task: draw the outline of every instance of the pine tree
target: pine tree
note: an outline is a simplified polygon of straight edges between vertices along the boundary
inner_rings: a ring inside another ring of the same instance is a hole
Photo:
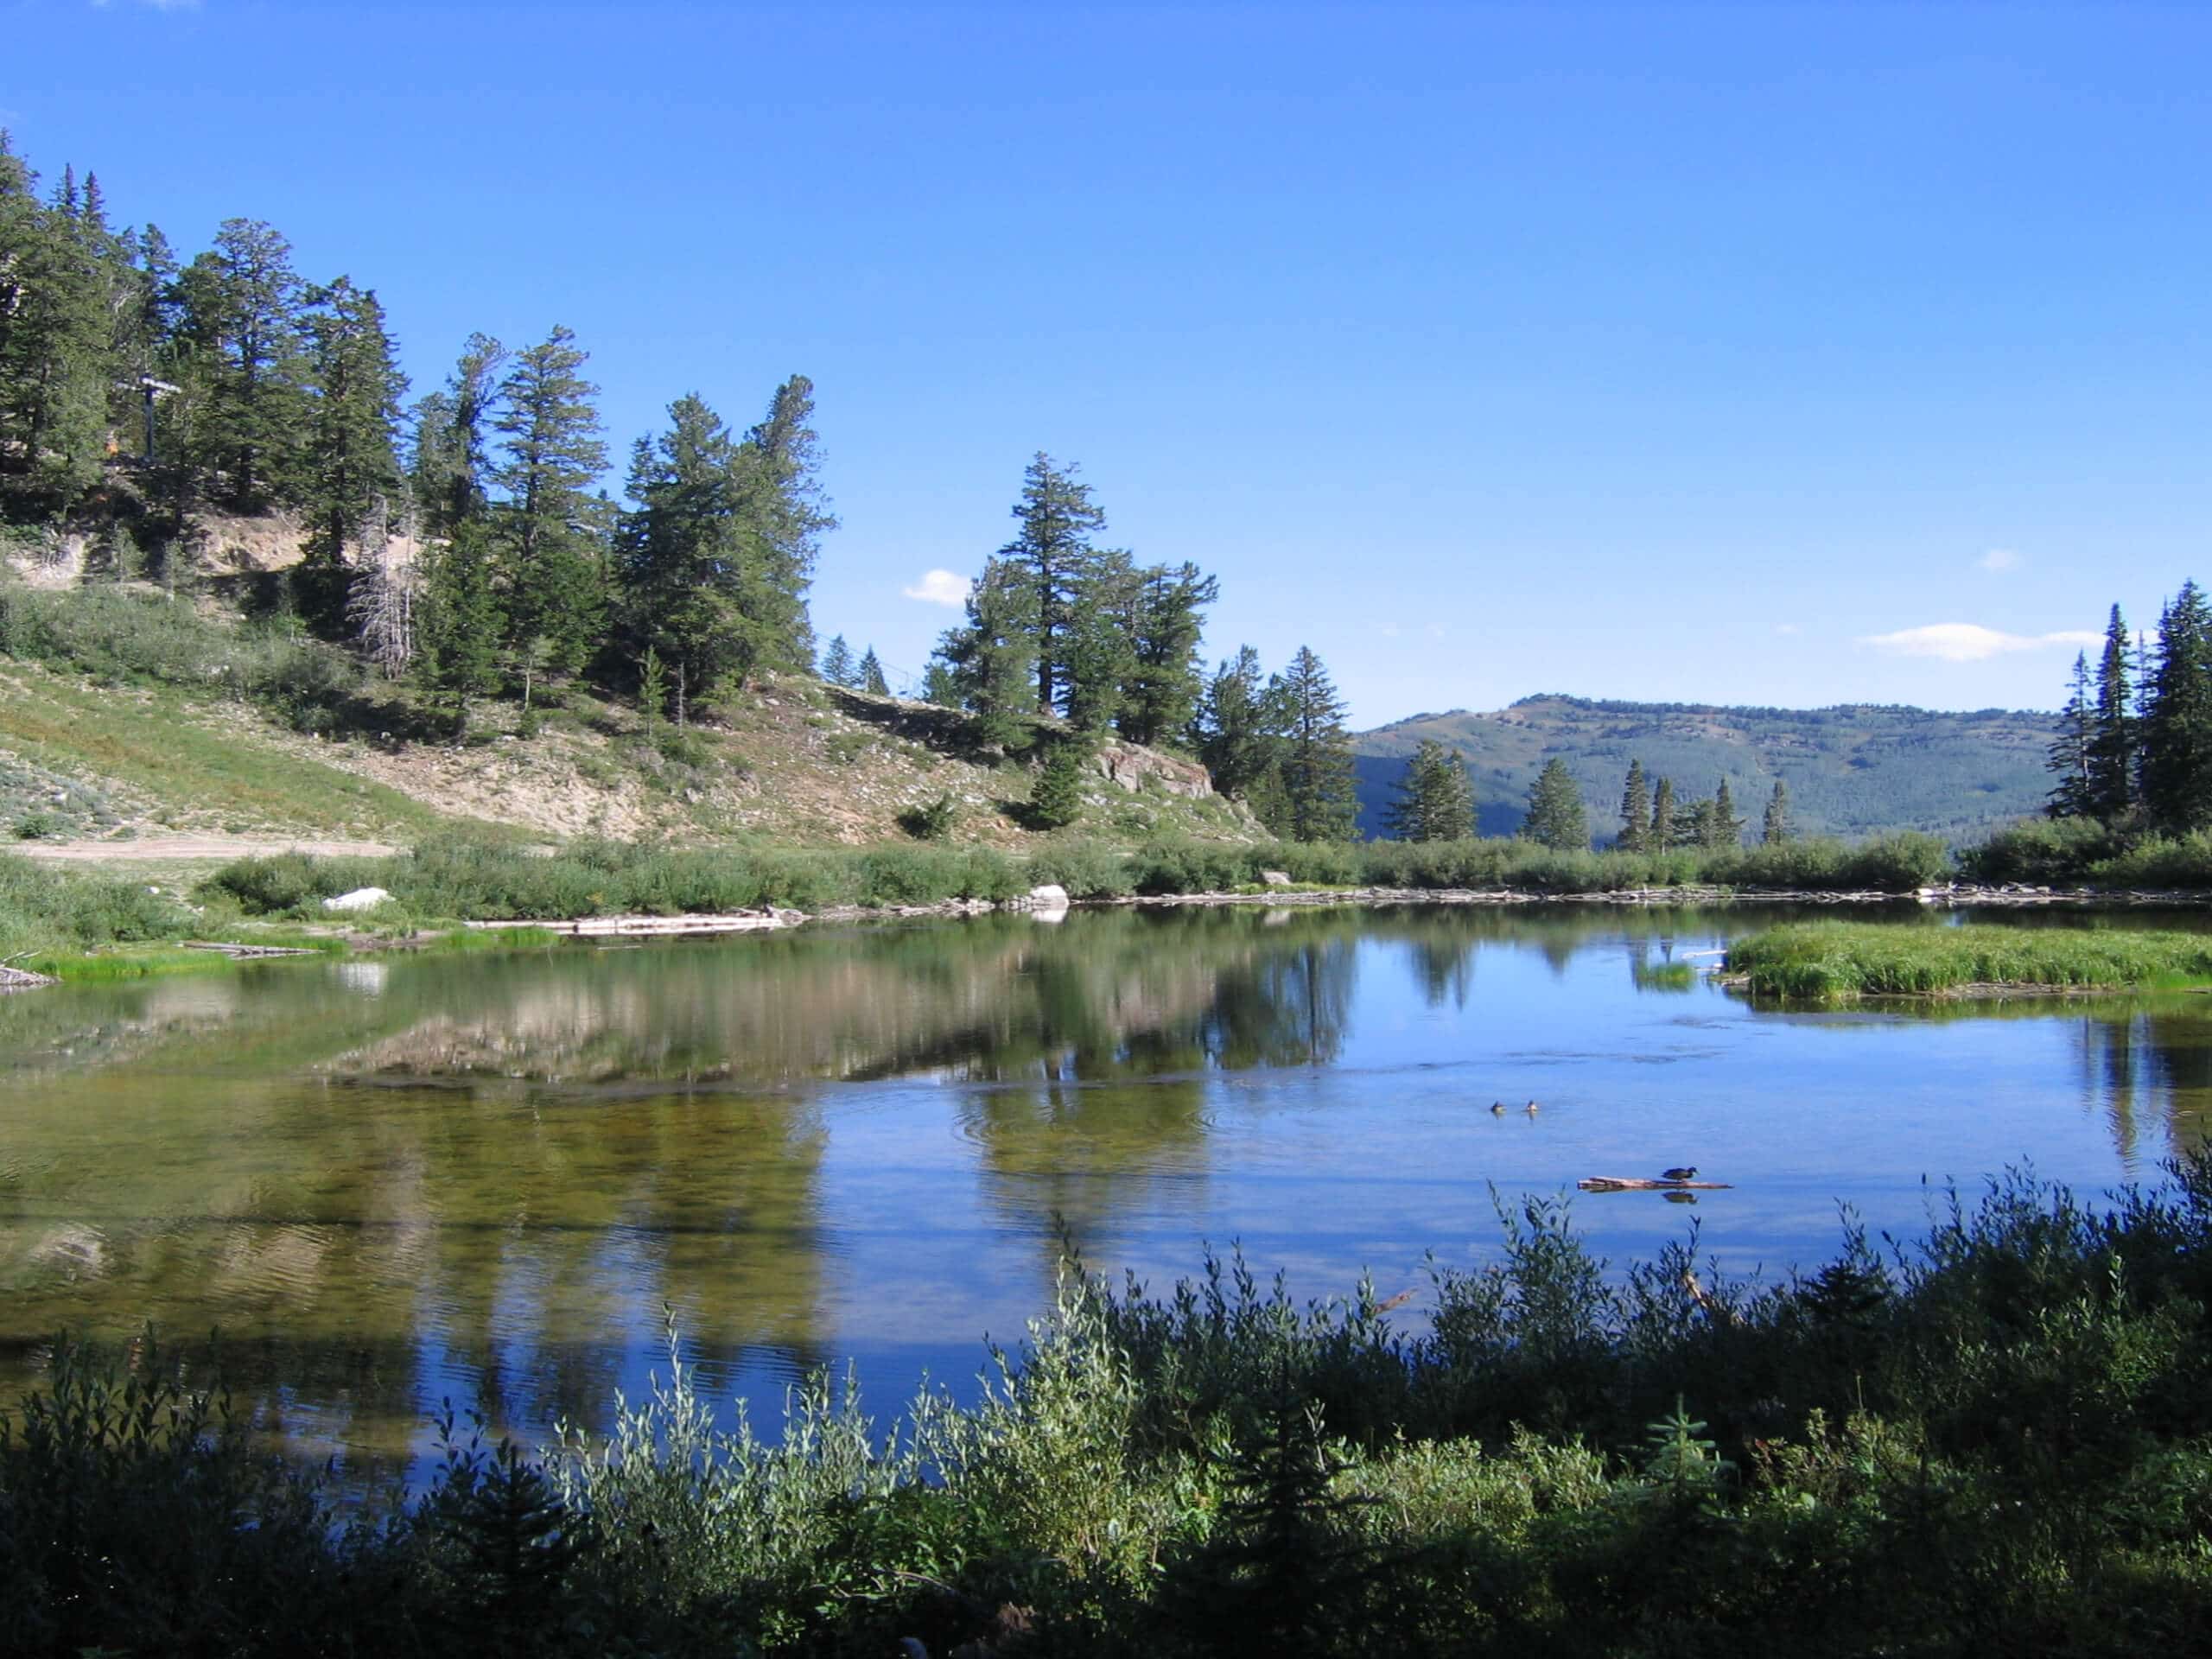
[[[840,634],[833,637],[822,655],[819,674],[824,683],[841,687],[849,687],[854,684],[854,661],[848,644],[843,636]]]
[[[279,232],[263,222],[233,218],[220,226],[213,249],[197,257],[178,277],[179,331],[194,386],[184,448],[188,462],[202,475],[221,480],[218,493],[228,505],[246,512],[297,499],[309,399],[301,318],[302,283],[291,267],[291,246]]]
[[[525,651],[532,640],[543,640],[554,664],[571,670],[580,667],[598,644],[605,597],[592,522],[599,514],[588,487],[607,465],[601,423],[593,402],[600,389],[580,375],[588,354],[575,347],[572,330],[556,326],[545,340],[517,354],[499,391],[499,406],[493,424],[502,441],[489,477],[503,496],[493,513],[504,583],[507,645]]]
[[[1105,527],[1105,514],[1091,502],[1090,487],[1077,481],[1075,465],[1063,467],[1040,450],[1026,468],[1021,497],[1011,512],[1020,526],[1014,539],[1000,550],[997,560],[1027,588],[1027,612],[1032,619],[1037,709],[1048,714],[1060,711],[1066,695],[1071,630],[1076,620],[1079,594],[1093,564],[1092,537]]]
[[[1034,589],[1024,573],[1007,562],[994,557],[967,595],[967,625],[946,632],[938,650],[957,694],[958,705],[975,713],[976,741],[985,747],[1008,750],[1027,747],[1033,732],[1029,718],[1036,710],[1033,674],[1037,634],[1033,621]]]
[[[1735,814],[1729,783],[1725,776],[1719,781],[1705,827],[1705,837],[1700,844],[1709,849],[1724,850],[1739,849],[1745,821]]]
[[[501,373],[509,355],[499,340],[480,333],[471,335],[443,388],[423,397],[413,408],[415,437],[410,476],[412,491],[422,513],[424,534],[449,537],[461,523],[482,515],[488,506],[488,429],[499,413]]]
[[[2091,693],[2089,671],[2084,653],[2077,653],[2069,699],[2060,715],[2058,731],[2050,747],[2044,767],[2057,779],[2047,798],[2046,813],[2056,819],[2094,816],[2095,798],[2091,784],[2091,753],[2095,734],[2096,703]]]
[[[1777,776],[1764,811],[1762,836],[1763,845],[1777,846],[1784,843],[1791,838],[1786,785],[1782,779]]]
[[[35,516],[58,516],[99,480],[106,437],[108,402],[115,364],[110,296],[120,275],[112,241],[96,213],[88,214],[70,177],[48,207],[37,201],[35,175],[10,150],[4,131],[0,131],[0,493],[15,498]]]
[[[495,693],[501,683],[499,641],[505,631],[495,588],[495,563],[486,529],[480,523],[462,524],[449,543],[429,544],[421,560],[422,592],[416,607],[415,673],[433,702],[451,715],[457,734],[466,729],[469,699]]]
[[[1027,815],[1032,828],[1048,830],[1066,827],[1079,817],[1083,807],[1083,770],[1091,751],[1089,743],[1083,740],[1061,738],[1052,744],[1032,791]]]
[[[2129,635],[2119,606],[2113,606],[2097,673],[2093,712],[2089,723],[2084,766],[2088,814],[2111,824],[2126,818],[2136,804],[2136,727],[2129,677]]]
[[[1118,718],[1120,733],[1132,742],[1151,746],[1178,740],[1187,728],[1197,709],[1202,691],[1199,649],[1204,630],[1204,610],[1218,599],[1219,581],[1186,562],[1179,567],[1155,566],[1144,570],[1132,642],[1134,668]]]
[[[2187,582],[2161,617],[2158,652],[2142,741],[2142,795],[2152,823],[2165,834],[2182,834],[2212,823],[2212,609],[2194,581]]]
[[[309,531],[301,566],[295,571],[295,594],[302,617],[328,638],[345,632],[352,578],[347,549],[369,547],[381,562],[387,518],[402,486],[395,435],[405,379],[394,365],[392,346],[374,291],[359,289],[343,277],[310,292],[306,325],[315,395],[304,444],[303,500]]]
[[[764,420],[747,431],[736,454],[741,499],[752,530],[751,556],[741,579],[741,609],[747,620],[750,656],[746,668],[802,671],[814,655],[814,639],[807,600],[822,537],[837,526],[819,481],[818,437],[813,426],[813,384],[804,375],[793,375],[776,389]]]
[[[1269,686],[1281,735],[1278,772],[1283,792],[1280,822],[1268,825],[1278,833],[1303,842],[1351,839],[1356,831],[1357,809],[1353,756],[1344,723],[1346,710],[1319,657],[1301,645],[1286,672]]]
[[[1522,834],[1554,850],[1587,850],[1590,842],[1585,804],[1578,789],[1562,759],[1555,755],[1547,763],[1531,790],[1529,807]]]
[[[1662,776],[1653,788],[1651,817],[1646,850],[1661,853],[1671,850],[1679,844],[1675,820],[1675,796],[1671,780]]]
[[[1632,758],[1625,780],[1620,810],[1622,821],[1616,844],[1620,850],[1633,852],[1644,850],[1650,831],[1650,799],[1646,777],[1640,759]]]
[[[1061,642],[1064,712],[1071,724],[1087,734],[1102,734],[1115,725],[1125,711],[1128,691],[1137,672],[1136,645],[1144,580],[1125,551],[1093,551],[1077,588]]]
[[[1212,777],[1214,789],[1227,798],[1246,799],[1256,784],[1273,771],[1278,760],[1279,734],[1271,721],[1257,651],[1244,645],[1234,658],[1222,663],[1205,690],[1192,727],[1192,743]]]
[[[1397,785],[1398,798],[1385,810],[1388,832],[1401,839],[1422,842],[1466,839],[1475,833],[1471,788],[1461,758],[1435,739],[1422,739],[1408,764],[1406,773]]]
[[[865,651],[855,671],[859,687],[863,691],[878,696],[888,696],[889,690],[885,672],[871,645]]]

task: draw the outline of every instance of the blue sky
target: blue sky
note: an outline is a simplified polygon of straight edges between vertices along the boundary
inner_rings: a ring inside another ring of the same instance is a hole
[[[954,611],[914,597],[932,569],[967,575],[1005,538],[1023,464],[1038,448],[1082,464],[1120,545],[1220,574],[1209,652],[1255,643],[1270,666],[1311,643],[1365,724],[1545,691],[1686,701],[2054,706],[2074,647],[2116,600],[2142,623],[2199,563],[2212,508],[2209,448],[2212,8],[1843,7],[419,6],[0,0],[0,119],[41,170],[96,168],[119,219],[156,222],[188,253],[232,214],[273,222],[311,278],[347,273],[384,297],[418,393],[437,384],[472,328],[525,344],[562,321],[591,350],[615,454],[694,389],[741,426],[791,371],[811,376],[837,512],[814,595],[817,625],[915,672]]]

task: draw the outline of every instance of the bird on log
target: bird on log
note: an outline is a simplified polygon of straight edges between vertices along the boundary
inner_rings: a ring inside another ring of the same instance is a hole
[[[1662,1179],[1671,1182],[1686,1182],[1694,1179],[1698,1173],[1697,1166],[1669,1168],[1662,1173]]]

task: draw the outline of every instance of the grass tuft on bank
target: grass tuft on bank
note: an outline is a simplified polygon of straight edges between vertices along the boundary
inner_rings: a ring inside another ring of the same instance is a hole
[[[1730,944],[1726,965],[1754,994],[1795,1000],[1834,1001],[1868,995],[1942,995],[1979,988],[2128,989],[2171,988],[2212,982],[2212,937],[2188,933],[2092,929],[2030,929],[1990,925],[1923,926],[1827,920],[1777,926]]]
[[[677,1347],[649,1394],[535,1455],[445,1417],[443,1458],[426,1491],[348,1514],[320,1480],[265,1456],[213,1376],[147,1340],[122,1363],[67,1343],[0,1433],[0,1649],[21,1653],[876,1655],[914,1637],[929,1650],[1105,1656],[1803,1653],[1808,1656],[2187,1651],[2212,1607],[2212,1162],[2200,1154],[2157,1191],[2125,1190],[2101,1209],[2016,1173],[1971,1203],[1955,1192],[1919,1243],[1877,1250],[1857,1231],[1820,1271],[1759,1286],[1721,1275],[1688,1238],[1620,1274],[1588,1253],[1559,1201],[1501,1209],[1504,1249],[1492,1267],[1432,1269],[1431,1318],[1396,1323],[1374,1290],[1302,1306],[1232,1257],[1161,1296],[1073,1274],[1018,1349],[990,1351],[977,1405],[928,1395],[887,1426],[822,1373],[791,1395],[780,1440],[721,1428]]]

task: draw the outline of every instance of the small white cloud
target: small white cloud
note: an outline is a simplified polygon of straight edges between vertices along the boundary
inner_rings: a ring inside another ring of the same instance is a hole
[[[1932,658],[1952,662],[1974,662],[2018,652],[2064,647],[2082,647],[2097,644],[2101,636],[2088,632],[2059,632],[2034,636],[2015,635],[1967,623],[1942,623],[1861,638],[1859,643],[1893,655]]]
[[[970,580],[943,569],[932,569],[925,573],[918,582],[903,588],[902,594],[908,599],[951,607],[965,603],[971,584]]]
[[[1789,622],[1784,622],[1775,625],[1773,631],[1776,634],[1787,636],[1798,634],[1801,631],[1799,625]]]
[[[1985,552],[1976,563],[1979,569],[1993,574],[2000,574],[2015,569],[2020,563],[2019,555],[2014,550],[1997,548]]]

